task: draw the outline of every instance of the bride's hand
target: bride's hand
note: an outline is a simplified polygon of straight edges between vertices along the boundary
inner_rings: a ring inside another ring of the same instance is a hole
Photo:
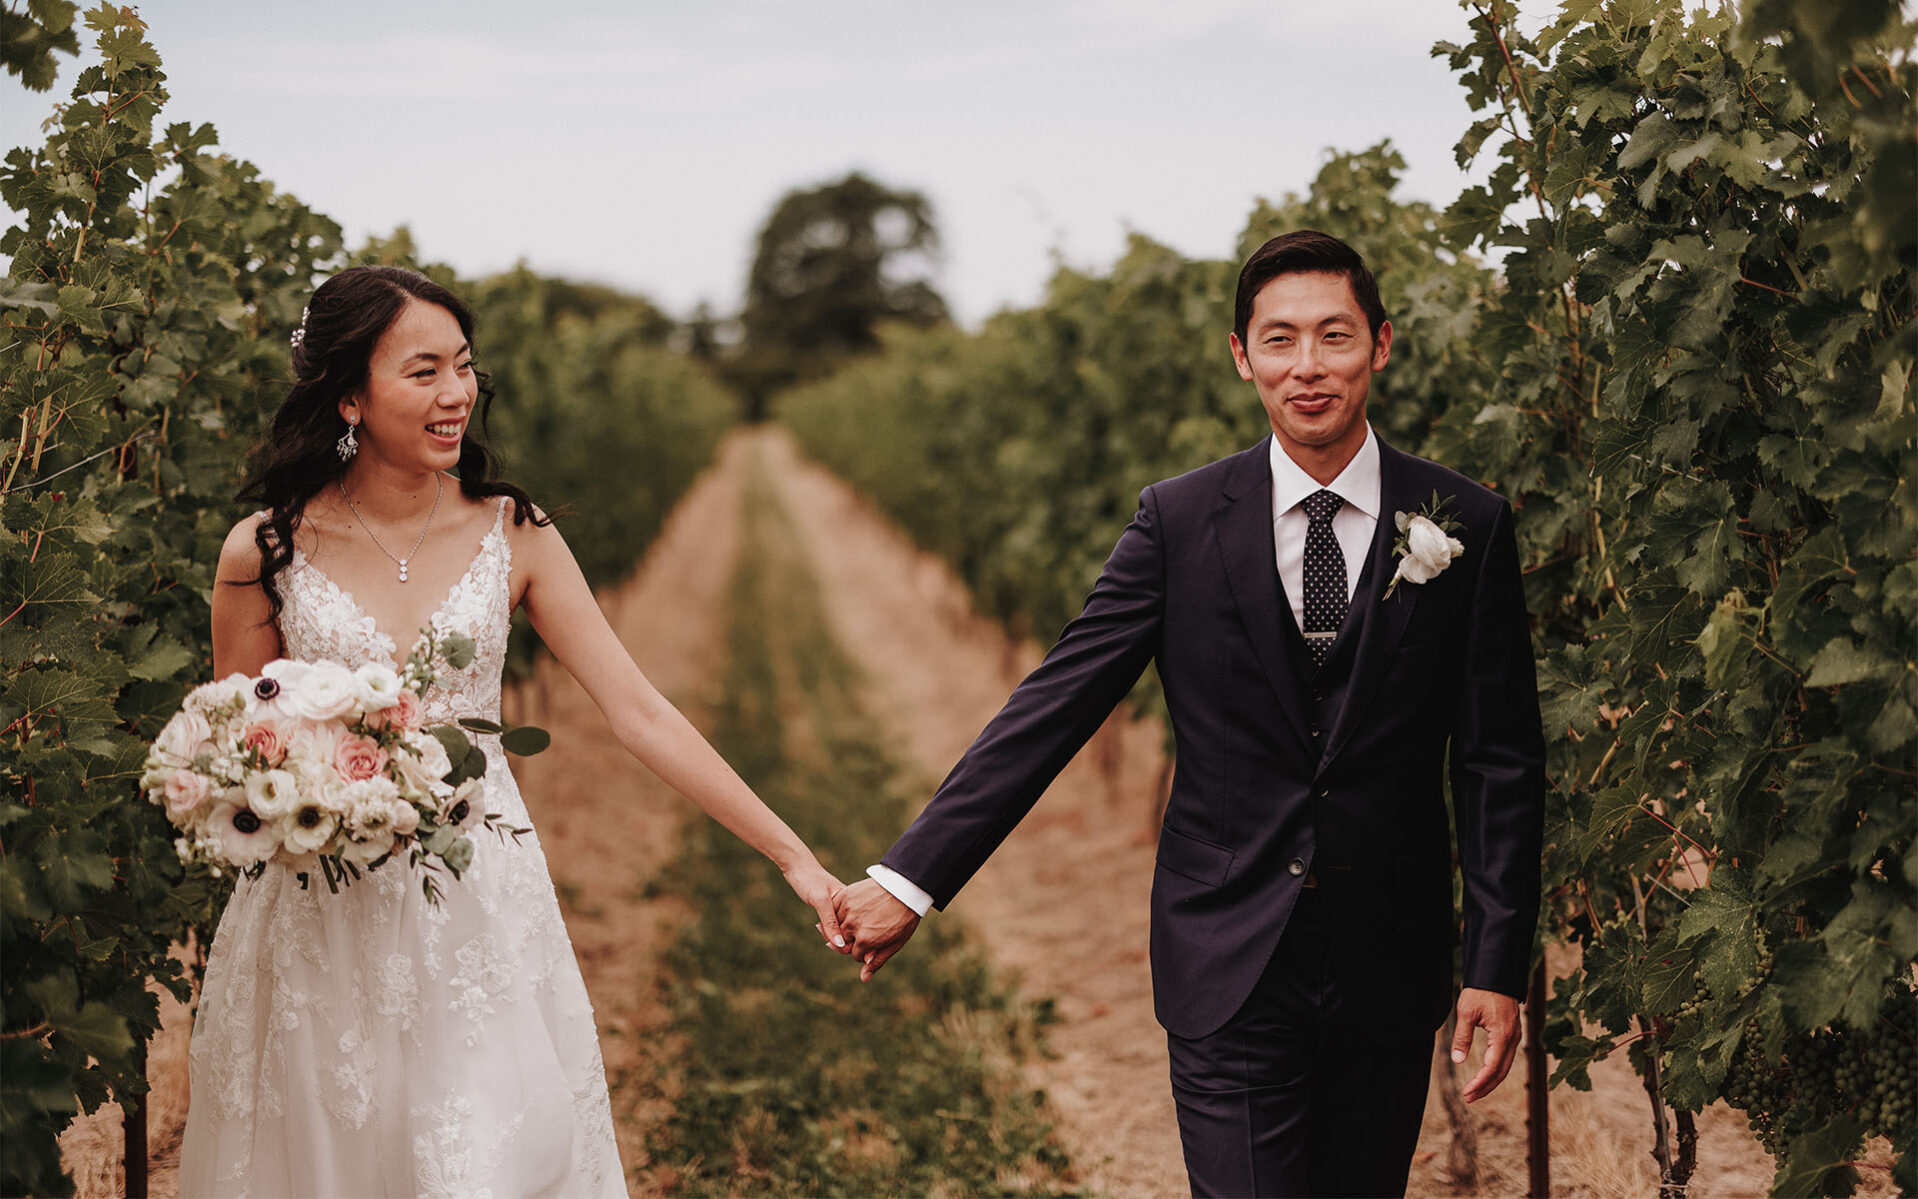
[[[814,859],[783,871],[786,881],[800,899],[812,906],[820,918],[816,926],[825,942],[843,954],[850,951],[840,930],[833,900],[845,888],[842,883]]]

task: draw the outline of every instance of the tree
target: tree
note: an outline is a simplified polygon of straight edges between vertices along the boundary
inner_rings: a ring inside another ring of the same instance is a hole
[[[937,255],[938,237],[929,200],[917,191],[891,189],[855,171],[836,181],[787,193],[776,205],[760,233],[741,322],[742,346],[731,373],[746,399],[749,419],[763,416],[769,394],[794,382],[821,376],[848,357],[879,348],[878,326],[891,320],[925,327],[947,319],[946,303],[927,279]]]

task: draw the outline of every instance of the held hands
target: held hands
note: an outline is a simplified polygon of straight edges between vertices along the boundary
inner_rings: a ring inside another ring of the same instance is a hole
[[[799,898],[812,907],[821,919],[816,926],[826,943],[842,953],[850,952],[835,911],[835,900],[846,888],[814,859],[807,860],[783,871],[784,878]]]
[[[840,891],[835,902],[840,930],[851,940],[848,950],[861,961],[860,979],[868,982],[878,971],[910,938],[920,922],[920,916],[871,879],[863,879]]]
[[[1463,988],[1458,999],[1456,1029],[1451,1048],[1452,1063],[1463,1063],[1473,1043],[1475,1028],[1483,1027],[1488,1038],[1483,1066],[1462,1090],[1464,1100],[1469,1104],[1491,1093],[1509,1073],[1519,1044],[1519,1001],[1514,997],[1483,989]]]

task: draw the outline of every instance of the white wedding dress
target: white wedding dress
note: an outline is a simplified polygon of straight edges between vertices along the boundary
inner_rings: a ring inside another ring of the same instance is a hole
[[[593,1196],[626,1194],[593,1015],[536,835],[513,842],[475,828],[476,858],[461,880],[446,879],[440,907],[425,902],[415,870],[395,860],[333,895],[317,874],[303,890],[294,871],[270,865],[258,879],[241,878],[221,919],[208,963],[190,1054],[191,1098],[179,1177],[182,1196]],[[478,649],[469,669],[448,673],[424,698],[429,725],[474,715],[497,721],[509,622],[510,547],[499,514],[470,566],[433,615],[435,629],[471,635]],[[284,575],[280,629],[288,658],[395,664],[396,646],[350,596],[298,553]],[[520,827],[531,823],[496,736],[485,736],[485,809]]]

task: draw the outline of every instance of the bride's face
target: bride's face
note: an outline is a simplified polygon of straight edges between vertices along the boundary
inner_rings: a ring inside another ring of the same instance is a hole
[[[443,471],[457,464],[462,436],[479,391],[470,347],[454,314],[436,304],[411,300],[380,338],[371,357],[365,390],[340,402],[341,417],[359,422],[356,432],[361,457],[403,470]]]

